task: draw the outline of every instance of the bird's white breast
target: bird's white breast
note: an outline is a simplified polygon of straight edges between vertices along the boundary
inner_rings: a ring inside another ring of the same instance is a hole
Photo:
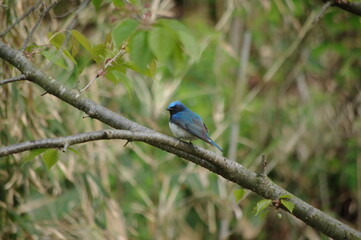
[[[188,132],[177,125],[171,122],[169,122],[169,126],[171,130],[171,131],[175,137],[184,140],[192,140],[196,139],[196,137]]]

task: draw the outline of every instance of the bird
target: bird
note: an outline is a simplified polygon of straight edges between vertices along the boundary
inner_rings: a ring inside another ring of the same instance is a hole
[[[169,124],[170,129],[174,136],[179,139],[183,140],[190,141],[194,140],[198,138],[204,141],[209,144],[214,146],[223,152],[222,148],[215,143],[210,137],[208,133],[208,130],[202,119],[199,115],[195,113],[185,106],[182,102],[178,101],[173,101],[175,102],[170,103],[167,109],[170,113]]]

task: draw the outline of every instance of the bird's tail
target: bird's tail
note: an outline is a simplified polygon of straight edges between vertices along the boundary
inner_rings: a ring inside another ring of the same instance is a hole
[[[210,139],[210,143],[217,148],[222,152],[223,152],[222,148],[216,144],[213,140]]]

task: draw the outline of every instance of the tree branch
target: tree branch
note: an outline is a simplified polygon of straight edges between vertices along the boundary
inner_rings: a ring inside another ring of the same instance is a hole
[[[344,10],[352,13],[356,15],[361,16],[361,3],[352,2],[349,0],[323,0],[324,4],[321,9],[319,13],[314,20],[313,23],[314,24],[318,23],[321,18],[323,17],[327,10],[328,9],[333,6],[336,7],[338,7]]]
[[[354,14],[358,16],[361,16],[361,2],[352,1],[352,2],[349,0],[339,0],[335,2],[334,6],[338,7],[344,10]]]
[[[313,21],[312,23],[315,24],[319,22],[322,17],[323,17],[326,12],[326,10],[332,6],[333,2],[333,0],[328,0],[330,1],[326,1],[322,7],[320,11]]]
[[[31,150],[42,148],[66,148],[72,145],[94,141],[100,140],[123,139],[130,141],[139,141],[147,143],[156,143],[164,146],[163,150],[184,156],[189,152],[192,152],[196,147],[168,136],[156,132],[152,133],[134,132],[126,130],[122,130],[106,129],[108,130],[103,130],[78,134],[64,137],[44,139],[24,142],[0,148],[0,157],[6,156]],[[216,166],[200,158],[192,156],[188,154],[188,157],[191,157],[193,162],[199,165],[205,166],[212,171],[216,171]]]
[[[284,195],[288,195],[292,196],[290,200],[295,206],[292,214],[314,228],[330,237],[337,239],[361,239],[361,233],[333,218],[298,198],[272,182],[268,177],[264,176],[260,177],[255,173],[245,168],[238,163],[198,147],[193,147],[188,144],[167,136],[163,135],[129,120],[90,100],[82,97],[77,91],[69,89],[56,80],[51,78],[34,66],[22,53],[11,48],[7,45],[0,41],[0,58],[2,58],[20,70],[26,76],[28,80],[38,85],[51,94],[84,112],[91,117],[97,119],[106,124],[117,129],[128,130],[132,132],[129,136],[141,138],[140,133],[150,135],[143,135],[143,141],[151,145],[193,162],[245,188],[249,189],[265,198],[276,200]]]
[[[110,65],[111,67],[112,62],[114,62],[118,57],[123,55],[125,52],[125,50],[126,44],[123,44],[123,45],[120,49],[118,53],[112,58],[108,60],[108,61],[103,68],[99,70],[95,78],[92,79],[84,88],[79,91],[82,92],[88,89],[90,86],[98,77],[103,76],[105,75],[106,71],[106,70]]]
[[[18,81],[25,80],[27,79],[25,75],[23,74],[20,75],[12,78],[5,79],[0,81],[0,85],[3,85],[9,83]]]
[[[340,8],[344,10],[354,14],[358,16],[361,16],[361,2],[357,1],[345,0],[323,0],[324,3],[331,2],[332,2],[331,6]]]

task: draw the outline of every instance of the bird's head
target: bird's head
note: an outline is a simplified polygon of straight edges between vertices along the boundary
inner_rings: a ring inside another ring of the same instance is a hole
[[[185,105],[179,101],[175,101],[175,102],[170,103],[167,109],[170,113],[172,115],[179,112],[184,110],[185,109],[186,109]]]

